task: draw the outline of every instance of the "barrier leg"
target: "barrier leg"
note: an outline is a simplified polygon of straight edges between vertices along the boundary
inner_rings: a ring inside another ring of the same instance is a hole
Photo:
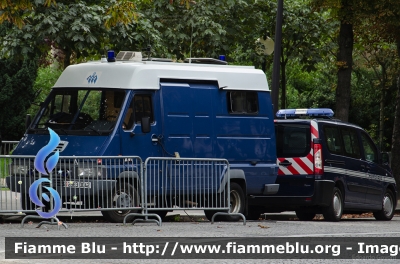
[[[60,221],[59,220],[57,217],[48,218],[51,220],[49,221],[41,221],[36,228],[40,228],[43,224],[56,225],[58,226],[58,230],[60,230],[60,226],[62,225],[65,229],[68,229],[68,226],[64,223]],[[21,222],[21,227],[24,227],[24,224],[26,220],[30,218],[35,219],[44,219],[40,216],[34,216],[28,215],[23,218]]]

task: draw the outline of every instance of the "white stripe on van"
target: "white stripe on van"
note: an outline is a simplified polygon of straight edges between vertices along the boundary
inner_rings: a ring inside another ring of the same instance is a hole
[[[395,183],[395,179],[392,177],[374,174],[368,174],[364,172],[350,170],[334,167],[328,166],[324,166],[324,171],[327,172],[356,177],[366,179],[376,180],[384,182]]]

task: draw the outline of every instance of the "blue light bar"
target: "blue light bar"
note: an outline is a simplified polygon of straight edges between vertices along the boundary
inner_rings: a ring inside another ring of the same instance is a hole
[[[116,61],[115,56],[115,52],[113,50],[109,50],[107,53],[107,61],[110,62],[114,62]]]
[[[282,118],[289,117],[312,116],[318,116],[333,117],[334,113],[331,109],[327,108],[313,108],[311,109],[283,109],[279,110],[276,114],[277,117]]]

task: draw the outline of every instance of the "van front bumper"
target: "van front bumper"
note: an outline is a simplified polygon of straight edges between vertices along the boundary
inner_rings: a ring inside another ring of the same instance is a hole
[[[314,194],[310,196],[278,196],[274,195],[258,196],[249,196],[248,202],[249,206],[260,206],[265,208],[269,208],[283,211],[288,210],[295,210],[301,207],[319,206],[323,207],[325,206],[329,206],[332,200],[333,194],[333,189],[335,185],[335,182],[327,180],[316,180],[314,184]]]
[[[61,180],[60,179],[54,180],[53,178],[52,187],[58,192],[60,196],[66,197],[73,196],[90,196],[103,195],[107,193],[112,191],[115,187],[117,180],[101,179],[83,179],[79,181]],[[29,194],[29,189],[32,184],[35,180],[33,177],[27,176],[6,176],[6,182],[7,186],[12,192],[16,192],[25,194]],[[47,186],[51,186],[48,183]]]

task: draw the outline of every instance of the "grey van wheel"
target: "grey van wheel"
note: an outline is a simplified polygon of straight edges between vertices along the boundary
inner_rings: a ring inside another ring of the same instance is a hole
[[[239,213],[243,214],[244,213],[245,205],[245,198],[244,193],[240,185],[234,182],[231,182],[230,187],[231,188],[230,193],[230,208],[229,212],[232,213]],[[219,216],[214,219],[214,220],[219,221],[238,221],[242,218],[239,216]],[[204,212],[208,220],[212,221],[211,220],[214,214],[219,211],[211,210],[204,210]]]
[[[139,207],[140,202],[139,198],[139,194],[135,188],[131,184],[127,182],[123,182],[118,185],[112,194],[110,199],[104,208],[120,208],[116,210],[105,211],[101,211],[101,212],[105,219],[111,222],[116,223],[122,223],[126,215],[131,213],[135,213],[139,210],[122,210],[121,208],[127,207],[125,208]],[[134,219],[132,217],[129,221]]]
[[[335,187],[334,187],[333,191],[333,195],[331,204],[323,210],[323,215],[325,220],[335,222],[340,221],[341,218],[343,213],[343,197],[341,192],[339,188]]]
[[[373,214],[376,220],[380,220],[387,221],[392,219],[395,212],[395,208],[396,204],[392,191],[388,189],[383,197],[382,204],[382,210],[375,212],[373,212]]]

